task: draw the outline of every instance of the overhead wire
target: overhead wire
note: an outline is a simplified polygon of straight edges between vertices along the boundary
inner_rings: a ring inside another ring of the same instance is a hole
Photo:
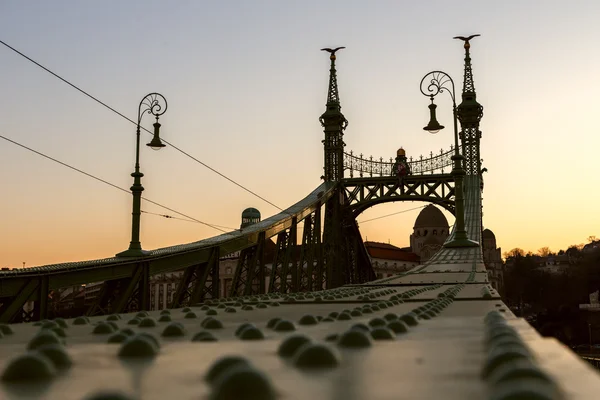
[[[395,215],[407,212],[412,211],[426,207],[426,205],[422,206],[421,206],[405,210],[389,214],[377,217],[362,221],[357,222],[359,223],[364,223],[373,221],[381,219]]]
[[[49,69],[0,39],[0,43],[8,48],[44,70],[80,92],[108,109],[137,126],[137,123],[115,109],[98,99],[64,78]],[[283,209],[270,201],[220,172],[164,139],[160,139],[165,143],[218,175],[244,190],[279,210],[284,211]],[[149,130],[143,127],[139,127],[148,133],[153,134]]]
[[[96,176],[68,164],[38,151],[15,141],[0,134],[0,138],[26,149],[48,159],[64,166],[78,172],[126,193],[131,193],[130,191]],[[189,222],[196,222],[220,231],[224,233],[228,232],[219,228],[219,225],[210,224],[197,219],[180,212],[149,199],[142,196],[142,199],[148,202],[187,218]],[[153,214],[145,211],[141,211],[146,213]],[[176,218],[171,216],[168,218]],[[181,219],[180,217],[175,219]]]

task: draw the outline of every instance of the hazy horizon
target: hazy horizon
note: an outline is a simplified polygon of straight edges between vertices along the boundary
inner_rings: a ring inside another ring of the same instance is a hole
[[[589,40],[600,36],[597,20],[600,3],[588,0],[572,4],[556,1],[463,2],[459,5],[438,1],[424,3],[385,1],[276,2],[274,1],[216,3],[185,1],[167,4],[156,1],[85,3],[64,0],[48,3],[6,2],[0,5],[0,39],[135,120],[138,103],[149,92],[160,92],[168,99],[169,109],[161,118],[161,137],[284,209],[305,197],[321,183],[323,160],[323,131],[318,119],[325,109],[329,61],[322,47],[345,46],[338,54],[337,67],[342,111],[350,123],[344,135],[347,151],[389,160],[401,145],[412,157],[448,149],[453,142],[450,98],[438,96],[438,121],[448,127],[434,136],[421,130],[428,120],[428,100],[419,92],[419,81],[428,72],[439,68],[454,77],[458,97],[462,86],[463,48],[453,36],[480,33],[472,42],[471,53],[477,98],[483,106],[481,153],[484,168],[483,226],[492,230],[503,253],[516,247],[534,252],[547,245],[554,252],[599,236],[597,152],[600,138],[594,131],[600,56],[590,50]],[[3,186],[0,267],[30,266],[111,257],[129,246],[131,223],[131,196],[0,139],[0,182]],[[0,61],[3,65],[0,134],[123,188],[131,187],[135,150],[135,126],[1,45]],[[260,210],[264,219],[280,211],[169,147],[157,153],[141,146],[143,196],[205,222],[226,227],[239,228],[241,211],[250,206]],[[371,208],[358,217],[362,238],[407,247],[418,209],[364,224],[360,222],[426,204],[398,201]],[[144,250],[201,240],[222,233],[204,225],[142,213],[141,240]],[[143,211],[177,216],[171,212],[142,201]],[[144,116],[141,125],[150,130],[154,119]],[[451,226],[455,218],[443,211]]]

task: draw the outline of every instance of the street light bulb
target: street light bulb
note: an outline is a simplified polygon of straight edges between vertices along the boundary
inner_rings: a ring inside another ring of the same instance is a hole
[[[429,130],[429,133],[434,134],[438,133],[440,130],[441,129],[437,129],[435,130]]]

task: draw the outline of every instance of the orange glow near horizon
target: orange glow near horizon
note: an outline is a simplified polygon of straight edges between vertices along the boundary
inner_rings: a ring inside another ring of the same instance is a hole
[[[346,150],[390,159],[401,145],[413,158],[448,148],[453,142],[450,97],[436,99],[438,121],[447,128],[432,136],[421,129],[428,121],[428,100],[419,92],[418,83],[427,72],[440,68],[455,78],[458,102],[462,86],[463,48],[452,36],[481,33],[470,45],[477,98],[484,108],[481,145],[485,185],[483,195],[484,227],[493,231],[503,252],[517,247],[534,252],[547,245],[553,252],[586,242],[589,236],[600,236],[600,222],[597,154],[600,138],[595,132],[600,55],[590,50],[589,40],[573,39],[572,31],[580,38],[600,38],[600,3],[590,0],[571,5],[564,2],[462,2],[460,8],[445,2],[379,2],[375,5],[357,1],[321,3],[244,2],[222,3],[189,2],[165,7],[159,2],[148,2],[143,19],[136,18],[139,11],[136,2],[109,6],[64,0],[51,4],[3,4],[0,22],[6,42],[129,117],[136,120],[138,103],[148,92],[162,92],[170,106],[161,119],[161,137],[284,209],[295,203],[319,186],[323,164],[323,132],[318,120],[325,108],[329,60],[320,47],[345,46],[336,56],[342,111],[350,123],[345,133]],[[129,246],[131,223],[131,196],[0,138],[2,223],[0,230],[0,267],[22,267],[111,257]],[[132,184],[136,127],[1,45],[0,61],[3,65],[0,134],[127,190]],[[250,206],[260,210],[264,219],[280,211],[168,146],[157,153],[141,146],[143,196],[205,222],[238,229],[242,210]],[[423,203],[388,203],[365,211],[358,220],[363,238],[407,247],[418,209],[372,222],[361,221],[423,205]],[[201,224],[142,213],[141,243],[146,250],[201,240],[222,233]],[[180,217],[175,213],[143,201],[143,211]],[[424,25],[433,11],[446,16],[432,26]],[[147,26],[161,26],[159,37],[144,37]],[[151,130],[153,119],[145,115],[141,124]],[[454,219],[444,211],[451,225]]]

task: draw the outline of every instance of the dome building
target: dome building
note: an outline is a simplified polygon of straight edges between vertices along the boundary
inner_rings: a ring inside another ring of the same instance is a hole
[[[412,251],[420,256],[421,264],[426,261],[442,247],[449,234],[449,225],[447,219],[438,208],[431,204],[425,207],[419,214],[415,222],[413,233],[410,237],[410,246]]]
[[[489,228],[482,231],[482,246],[484,262],[488,273],[488,277],[490,284],[502,294],[504,289],[503,278],[503,262],[501,256],[501,249],[497,247],[495,235]]]
[[[259,211],[255,208],[246,208],[242,213],[242,219],[240,229],[242,229],[253,224],[257,223],[261,221],[261,215]]]

